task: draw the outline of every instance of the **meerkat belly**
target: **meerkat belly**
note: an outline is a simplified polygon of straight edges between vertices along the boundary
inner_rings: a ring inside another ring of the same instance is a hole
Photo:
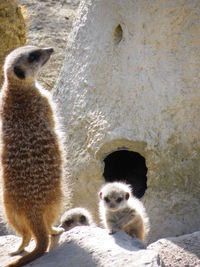
[[[42,108],[39,106],[37,111],[37,107],[34,107],[33,114],[29,108],[29,113],[22,107],[18,108],[17,103],[13,103],[10,112],[5,112],[6,116],[3,117],[3,150],[2,157],[4,181],[4,188],[5,192],[9,192],[9,196],[15,199],[15,195],[17,196],[16,201],[24,201],[35,202],[35,198],[40,198],[44,201],[48,202],[48,199],[52,199],[52,195],[55,191],[55,188],[60,184],[61,162],[57,138],[50,124],[51,122],[41,112]]]
[[[124,208],[126,209],[119,210],[110,214],[109,219],[110,222],[115,225],[115,224],[119,226],[120,228],[124,228],[135,216],[135,210],[131,210],[128,208]]]

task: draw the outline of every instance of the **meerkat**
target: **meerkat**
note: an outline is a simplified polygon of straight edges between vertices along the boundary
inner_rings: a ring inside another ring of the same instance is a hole
[[[145,241],[145,238],[149,230],[149,221],[144,207],[142,203],[132,195],[130,186],[124,183],[118,182],[112,182],[114,183],[109,183],[103,186],[99,193],[100,202],[99,207],[100,216],[102,220],[102,222],[106,229],[108,229],[110,234],[113,234],[118,231],[122,230],[132,237],[140,239],[141,241]]]
[[[74,208],[65,212],[62,216],[60,220],[60,226],[58,227],[61,227],[67,231],[77,226],[94,226],[95,224],[93,220],[92,216],[89,211],[84,208]]]
[[[53,52],[53,48],[40,48],[32,46],[25,46],[16,49],[7,56],[4,66],[4,76],[5,80],[1,92],[0,100],[1,108],[1,162],[3,182],[3,197],[5,212],[8,222],[23,239],[18,249],[12,255],[21,253],[33,237],[36,243],[35,249],[30,253],[7,265],[7,267],[11,267],[22,266],[27,263],[34,260],[45,252],[49,245],[49,235],[54,234],[58,234],[63,230],[53,227],[54,222],[59,216],[62,204],[62,190],[63,156],[60,143],[58,126],[50,93],[42,88],[37,83],[36,78],[40,69],[49,59]]]

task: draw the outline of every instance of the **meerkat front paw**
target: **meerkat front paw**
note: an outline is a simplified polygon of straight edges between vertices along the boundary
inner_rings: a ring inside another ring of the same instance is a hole
[[[61,227],[52,227],[51,231],[51,235],[58,235],[62,233],[63,231],[64,233],[64,229]]]
[[[112,235],[116,233],[118,231],[116,229],[112,229],[110,230],[109,231],[109,235]]]

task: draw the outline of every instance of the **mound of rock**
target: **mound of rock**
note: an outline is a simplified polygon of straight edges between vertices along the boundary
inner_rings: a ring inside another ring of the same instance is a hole
[[[184,235],[179,237],[173,237],[165,239],[161,239],[156,242],[155,242],[148,246],[149,249],[152,249],[158,252],[162,259],[166,267],[178,267],[182,266],[187,267],[195,267],[200,266],[200,232],[194,232],[196,233]]]
[[[30,264],[25,266],[40,267],[53,267],[57,266],[62,267],[93,267],[98,266],[107,267],[111,266],[120,267],[124,266],[139,267],[153,267],[164,266],[161,262],[160,258],[157,252],[149,249],[145,249],[144,245],[139,240],[130,238],[129,236],[122,232],[117,233],[114,235],[109,235],[107,230],[96,227],[81,226],[83,227],[76,227],[69,231],[64,233],[60,236],[53,239],[52,246],[49,253],[47,253]],[[14,251],[21,239],[12,235],[0,236],[0,252],[1,264],[5,265],[19,256],[12,257],[8,256],[8,252]],[[27,249],[27,251],[31,251],[34,246],[33,240]]]

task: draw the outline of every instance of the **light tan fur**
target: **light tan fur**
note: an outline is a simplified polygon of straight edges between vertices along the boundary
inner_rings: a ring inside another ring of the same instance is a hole
[[[3,183],[3,197],[6,215],[8,222],[22,238],[21,246],[12,254],[14,255],[22,252],[29,243],[32,237],[35,239],[36,245],[35,249],[30,253],[7,265],[7,267],[13,267],[22,266],[43,254],[47,249],[49,245],[49,235],[60,233],[62,229],[57,229],[53,227],[54,222],[59,216],[62,204],[62,191],[61,184],[63,169],[63,161],[56,119],[50,93],[41,88],[36,81],[36,77],[40,69],[48,60],[54,49],[42,49],[32,46],[27,46],[16,49],[7,56],[4,66],[4,84],[1,90],[1,140],[2,144],[1,149],[1,160]]]
[[[118,182],[112,182],[114,183],[109,183],[103,186],[99,194],[100,201],[99,206],[99,210],[101,219],[104,227],[108,229],[110,234],[112,234],[118,231],[123,230],[129,235],[134,238],[138,238],[144,242],[146,237],[149,230],[149,220],[146,213],[145,209],[142,203],[132,195],[130,186],[124,183]]]
[[[60,222],[60,227],[61,227],[65,229],[65,231],[67,231],[77,226],[85,226],[83,225],[92,226],[92,225],[94,226],[95,224],[93,220],[92,216],[89,211],[84,208],[74,208],[65,212],[62,216]]]

